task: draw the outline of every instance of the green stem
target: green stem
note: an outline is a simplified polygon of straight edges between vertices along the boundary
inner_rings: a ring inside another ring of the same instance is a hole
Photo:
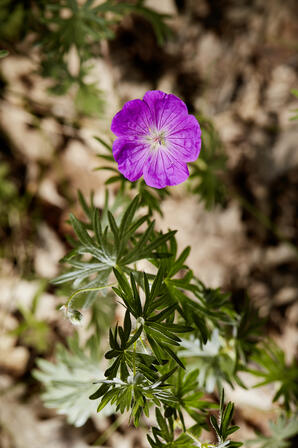
[[[139,339],[143,347],[146,354],[148,354],[147,349],[145,345],[143,339],[142,341],[141,335]]]
[[[136,342],[138,341],[135,341],[133,345],[133,351],[134,355],[133,362],[133,374],[135,378],[136,372]]]
[[[67,309],[71,303],[71,302],[75,296],[81,293],[84,293],[92,291],[98,291],[107,288],[115,286],[117,286],[117,284],[113,283],[115,284],[106,285],[99,287],[81,289],[77,290],[71,295],[67,301],[66,306]]]
[[[108,427],[108,429],[94,442],[94,446],[102,446],[110,437],[117,429],[126,419],[127,418],[125,414],[120,416]]]

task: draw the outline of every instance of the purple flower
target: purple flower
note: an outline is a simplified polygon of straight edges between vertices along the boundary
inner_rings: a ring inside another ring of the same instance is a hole
[[[118,164],[119,171],[130,181],[135,181],[143,175],[147,185],[157,188],[163,188],[167,186],[180,184],[188,178],[189,174],[187,162],[195,161],[199,154],[201,146],[201,132],[200,127],[195,117],[189,114],[185,103],[174,95],[155,90],[147,92],[142,100],[138,99],[127,102],[123,107],[114,117],[112,121],[111,129],[117,137],[113,144],[113,155]]]

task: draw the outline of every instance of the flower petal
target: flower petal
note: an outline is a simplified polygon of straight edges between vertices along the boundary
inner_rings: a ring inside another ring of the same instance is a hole
[[[143,173],[143,169],[144,165],[150,156],[150,147],[146,144],[142,142],[134,141],[124,138],[119,138],[114,141],[113,146],[113,153],[114,157],[118,164],[118,168],[121,173],[129,180],[133,182],[141,177]]]
[[[155,90],[156,91],[148,91],[144,96],[143,100],[148,106],[152,115],[152,119],[155,126],[158,130],[162,130],[164,127],[168,129],[170,125],[173,129],[178,125],[186,118],[187,118],[188,112],[187,108],[183,101],[174,95]]]
[[[145,104],[142,100],[136,99],[126,103],[121,110],[114,117],[112,121],[111,128],[112,132],[118,137],[124,136],[133,140],[141,136],[147,135],[149,132],[149,127],[152,126],[152,118],[150,112]]]
[[[181,125],[173,131],[167,135],[166,141],[166,145],[168,149],[173,155],[176,158],[184,162],[188,162],[195,161],[198,157],[200,152],[201,146],[201,130],[197,120],[193,115],[188,115]]]
[[[151,154],[150,160],[148,160],[144,166],[144,179],[147,185],[156,188],[163,188],[167,186],[180,184],[186,180],[189,176],[189,172],[186,164],[175,159],[168,153],[166,149],[161,149]]]

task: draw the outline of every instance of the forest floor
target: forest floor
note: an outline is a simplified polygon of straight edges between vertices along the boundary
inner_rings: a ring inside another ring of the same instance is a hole
[[[280,344],[289,362],[297,355],[298,285],[297,267],[298,217],[297,197],[298,183],[298,122],[290,120],[298,101],[289,91],[298,86],[298,14],[296,1],[243,1],[149,0],[147,4],[173,16],[169,21],[174,36],[162,47],[158,46],[152,27],[139,16],[128,17],[117,27],[115,40],[101,45],[102,58],[94,61],[93,79],[104,92],[105,111],[99,119],[77,115],[71,92],[63,97],[50,96],[47,91],[49,82],[34,72],[39,60],[38,51],[30,48],[30,39],[20,45],[20,54],[10,56],[1,61],[0,133],[1,141],[1,164],[9,167],[10,188],[17,193],[9,205],[0,203],[0,257],[0,446],[4,448],[83,448],[91,446],[115,419],[94,416],[81,428],[74,428],[52,410],[45,409],[39,397],[40,387],[30,374],[40,353],[51,360],[56,342],[65,340],[73,330],[56,308],[61,301],[48,281],[60,272],[59,260],[67,251],[65,235],[70,229],[66,221],[71,211],[80,214],[76,193],[79,189],[88,196],[94,190],[96,205],[103,206],[106,172],[93,170],[101,163],[97,155],[103,149],[93,136],[111,139],[110,120],[126,100],[142,97],[147,90],[158,89],[177,94],[185,101],[190,111],[211,119],[221,139],[227,159],[227,169],[223,175],[229,193],[224,205],[207,210],[196,195],[190,194],[184,185],[173,187],[171,197],[163,202],[164,218],[156,217],[160,229],[178,229],[177,237],[180,247],[192,246],[189,263],[196,274],[208,285],[230,291],[235,304],[249,296],[266,319],[266,333]],[[274,417],[271,388],[244,390],[238,387],[226,393],[236,404],[236,422],[240,427],[237,440],[254,438],[254,429],[268,432],[268,420]],[[37,319],[46,323],[47,338],[46,347],[38,348],[13,332],[22,322],[22,309],[29,309],[38,288],[42,291],[37,308]],[[108,447],[145,447],[145,431],[132,429],[125,419],[107,439]]]

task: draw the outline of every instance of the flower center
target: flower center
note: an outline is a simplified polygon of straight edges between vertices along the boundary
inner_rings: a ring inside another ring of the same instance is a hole
[[[156,143],[160,145],[164,145],[165,141],[164,137],[162,135],[158,135],[160,136],[157,136],[153,138],[153,142]]]
[[[165,134],[164,131],[156,130],[151,130],[150,128],[150,133],[147,137],[147,142],[150,143],[152,149],[157,149],[161,146],[165,146],[166,142]]]

